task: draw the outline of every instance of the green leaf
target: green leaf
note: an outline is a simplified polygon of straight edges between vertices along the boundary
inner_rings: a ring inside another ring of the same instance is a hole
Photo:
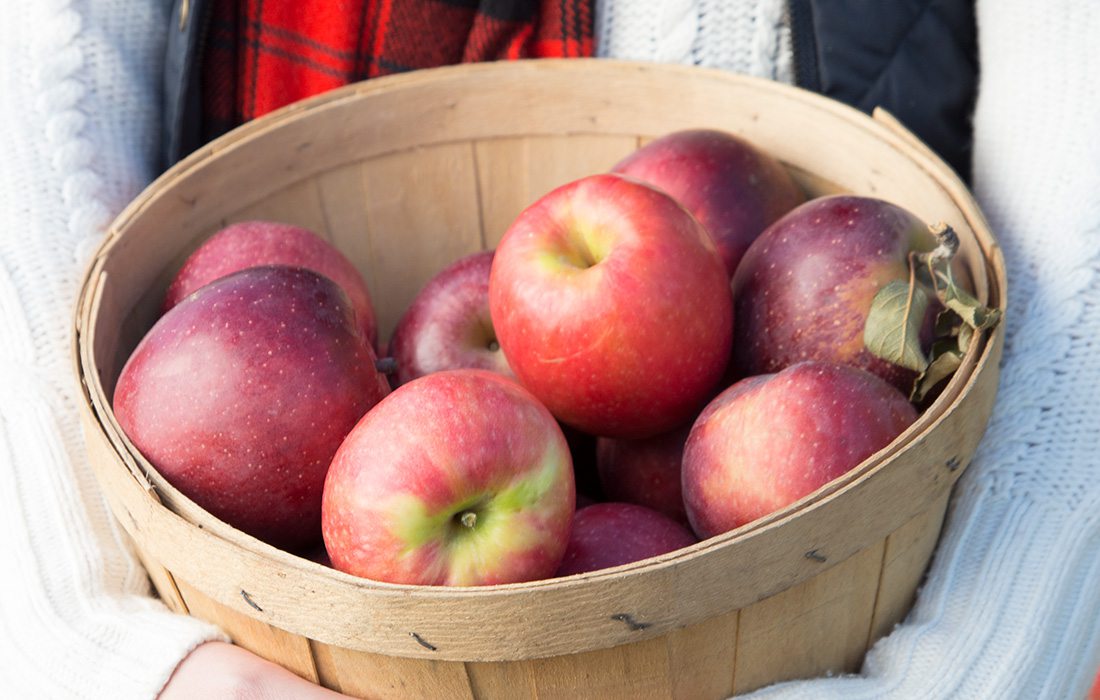
[[[950,350],[937,356],[916,379],[910,400],[918,403],[924,400],[928,393],[944,380],[951,376],[960,366],[964,355],[956,350]]]
[[[941,285],[941,300],[946,307],[952,310],[960,316],[965,324],[976,330],[982,330],[991,328],[999,322],[1001,313],[998,309],[985,307],[976,299],[958,286],[951,280],[942,275],[939,280]]]
[[[930,362],[934,362],[941,355],[958,350],[958,343],[956,338],[952,337],[948,337],[935,340],[932,345],[930,351]]]
[[[879,291],[873,299],[864,330],[864,344],[872,354],[887,361],[918,372],[923,372],[929,363],[920,346],[919,333],[929,302],[926,292],[919,286],[911,286],[907,281],[898,279],[888,284]]]
[[[959,351],[965,354],[969,348],[971,340],[975,332],[973,328],[968,325],[964,324],[960,326],[958,333],[957,346]]]
[[[937,314],[935,325],[934,334],[935,338],[943,338],[954,337],[959,331],[959,327],[961,323],[961,319],[954,311],[945,308]]]

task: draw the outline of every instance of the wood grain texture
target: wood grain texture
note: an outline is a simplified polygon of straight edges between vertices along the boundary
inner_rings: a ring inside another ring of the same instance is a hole
[[[325,686],[354,697],[375,700],[395,700],[413,698],[432,698],[462,700],[474,700],[463,663],[431,660],[402,658],[356,652],[314,642],[312,647],[320,679]]]
[[[665,637],[668,653],[671,697],[677,700],[719,700],[729,697],[734,691],[733,674],[736,658],[736,650],[740,612],[734,611],[710,619],[696,625],[674,631]]]
[[[578,697],[599,698],[609,700],[630,700],[643,697],[670,697],[671,693],[667,647],[664,639],[658,638],[643,642],[572,655],[566,655],[530,661],[534,697],[540,700],[571,700]]]
[[[317,179],[305,179],[294,183],[261,199],[248,204],[227,217],[227,223],[258,219],[274,221],[299,226],[310,230],[331,241],[321,197],[321,190]]]
[[[134,550],[142,566],[146,571],[159,598],[166,604],[169,609],[178,614],[190,615],[190,611],[171,573],[150,556],[146,554],[135,543]]]
[[[944,492],[939,502],[934,503],[924,512],[891,534],[886,541],[874,612],[867,644],[868,648],[891,631],[905,616],[910,608],[939,538],[950,494]]]
[[[454,260],[482,249],[481,228],[472,145],[468,144],[448,144],[379,157],[363,164],[365,199],[348,206],[365,206],[366,227],[369,232],[370,257],[365,272],[380,292],[373,297],[378,315],[379,338],[388,338],[398,319],[425,283]]]
[[[606,172],[617,162],[637,148],[637,138],[630,136],[598,135],[578,135],[574,136],[536,136],[500,138],[479,141],[475,144],[481,207],[483,216],[486,247],[495,247],[509,226],[525,208],[556,187],[586,176]]]
[[[321,205],[327,231],[330,239],[363,275],[376,309],[381,303],[373,300],[383,298],[386,290],[370,272],[372,250],[371,233],[367,218],[367,204],[368,196],[363,163],[355,162],[318,174],[316,180],[320,193]]]
[[[213,623],[226,633],[233,643],[286,668],[303,678],[315,683],[319,681],[308,639],[272,626],[219,604],[189,584],[180,580],[177,584],[191,614]]]
[[[734,678],[734,692],[744,693],[778,681],[813,677],[829,672],[857,672],[867,645],[867,634],[874,611],[878,577],[881,568],[883,544],[865,550],[815,577],[741,610]]]
[[[533,674],[532,663],[528,661],[511,661],[507,662],[466,662],[467,675],[474,697],[478,700],[534,700],[538,697]]]
[[[947,220],[961,234],[963,260],[981,298],[1003,309],[1006,298],[1003,257],[973,199],[955,175],[900,127],[796,89],[718,71],[603,61],[539,61],[439,69],[372,81],[309,100],[247,125],[204,147],[164,175],[117,218],[83,281],[73,358],[85,398],[81,408],[93,467],[119,520],[144,554],[201,602],[191,613],[222,618],[298,664],[305,643],[320,682],[378,696],[562,697],[589,686],[594,697],[718,697],[785,677],[806,676],[827,667],[851,668],[868,644],[904,611],[934,545],[949,490],[978,444],[994,401],[1004,329],[980,335],[942,396],[894,443],[842,478],[776,513],[741,529],[657,559],[570,578],[479,589],[440,589],[378,584],[342,574],[267,546],[211,517],[167,483],[129,444],[110,411],[110,395],[122,363],[155,317],[156,301],[174,268],[202,238],[236,216],[299,217],[295,222],[320,227],[364,272],[382,320],[382,338],[426,278],[458,256],[491,244],[535,192],[610,164],[648,138],[681,128],[712,127],[743,135],[778,157],[811,193],[846,191],[891,199],[929,221]],[[766,650],[814,619],[838,635],[834,652],[808,631],[788,663],[776,664]]]

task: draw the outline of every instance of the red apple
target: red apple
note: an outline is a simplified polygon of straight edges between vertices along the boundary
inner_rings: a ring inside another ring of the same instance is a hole
[[[685,504],[692,528],[702,539],[718,535],[775,511],[806,496],[851,469],[894,440],[917,418],[916,410],[899,391],[870,373],[843,365],[805,361],[775,374],[755,376],[736,383],[707,406],[694,424],[685,447],[682,478]]]
[[[340,443],[364,413],[389,391],[385,378],[374,369],[375,355],[358,326],[346,295],[330,279],[299,267],[253,267],[216,281],[180,302],[157,322],[134,351],[120,375],[113,401],[118,422],[133,443],[170,483],[213,515],[264,541],[288,549],[304,546],[319,539],[322,489],[327,468]]]
[[[657,512],[638,505],[623,503],[597,503],[576,511],[568,546],[557,576],[564,576],[617,566],[664,554],[696,543],[697,539],[684,526]]]
[[[728,359],[732,320],[731,297],[726,272],[712,240],[694,218],[668,195],[634,180],[607,174],[584,178],[554,190],[525,210],[507,231],[497,249],[490,278],[490,306],[493,323],[508,361],[519,380],[562,421],[590,434],[636,438],[657,434],[686,422],[700,408],[721,377]]]
[[[470,368],[490,370],[509,377],[514,377],[499,346],[489,313],[489,279],[494,251],[484,251],[460,259],[440,272],[427,283],[398,322],[390,343],[389,355],[396,360],[396,383],[400,385],[432,372],[451,369]]]
[[[617,164],[611,171],[633,177],[662,189],[686,207],[713,237],[727,269],[731,277],[746,249],[765,228],[805,200],[805,195],[784,167],[775,159],[743,139],[721,131],[700,129],[675,132],[650,142]]]
[[[681,482],[681,468],[683,451],[691,426],[689,424],[679,429],[642,440],[624,440],[600,438],[597,443],[597,462],[600,482],[609,500],[637,504],[657,511],[685,525],[688,521],[683,501]]]
[[[916,373],[873,356],[864,344],[864,328],[874,295],[891,281],[909,278],[908,256],[911,251],[928,251],[936,246],[928,227],[907,210],[878,199],[849,196],[831,196],[812,200],[791,212],[766,230],[748,250],[733,279],[736,318],[732,370],[735,378],[775,372],[799,361],[814,360],[843,363],[868,370],[908,393]],[[923,337],[927,351],[938,303],[929,304]]]
[[[371,410],[353,430],[335,456],[324,488],[323,535],[335,568],[368,579],[398,583],[437,585],[482,585],[518,582],[550,577],[558,568],[566,547],[575,500],[572,467],[565,438],[551,414],[518,384],[488,371],[467,369],[432,373],[402,386]]]
[[[349,297],[359,323],[373,347],[377,336],[375,315],[368,289],[359,273],[349,260],[332,245],[310,230],[284,223],[250,220],[232,224],[217,232],[190,255],[168,288],[163,306],[165,312],[203,286],[217,279],[246,268],[263,265],[285,265],[303,267],[328,277],[337,283]]]

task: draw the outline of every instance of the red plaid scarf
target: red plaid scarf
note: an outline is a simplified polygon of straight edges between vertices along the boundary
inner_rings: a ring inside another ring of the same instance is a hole
[[[400,72],[455,63],[534,57],[577,57],[593,55],[593,0],[240,0],[215,0],[202,54],[202,90],[204,137],[210,139],[237,125],[296,100],[355,81]]]

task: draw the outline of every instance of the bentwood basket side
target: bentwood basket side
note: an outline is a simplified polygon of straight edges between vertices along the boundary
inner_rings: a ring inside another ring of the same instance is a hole
[[[362,697],[569,698],[649,697],[716,698],[786,679],[858,669],[865,650],[906,614],[938,538],[951,488],[973,454],[993,408],[1003,331],[976,335],[960,369],[939,398],[906,433],[850,473],[778,513],[719,537],[651,560],[568,578],[483,588],[436,588],[382,584],[356,578],[270,547],[213,518],[169,485],[127,441],[109,409],[114,383],[130,351],[153,321],[167,282],[189,252],[226,222],[265,217],[311,227],[333,241],[365,273],[385,337],[420,286],[442,266],[463,254],[494,246],[518,211],[554,186],[605,169],[648,139],[682,128],[711,127],[741,134],[777,156],[812,194],[845,191],[893,200],[929,222],[946,221],[961,234],[963,264],[981,300],[1004,309],[1005,277],[1000,251],[969,192],[948,167],[884,113],[872,118],[821,97],[782,85],[703,69],[603,61],[573,60],[473,65],[413,73],[358,84],[297,104],[237,129],[175,166],[138,197],[116,220],[85,279],[76,320],[75,362],[86,400],[82,413],[91,461],[115,514],[134,541],[161,597],[174,609],[221,624],[237,642],[316,682]]]

